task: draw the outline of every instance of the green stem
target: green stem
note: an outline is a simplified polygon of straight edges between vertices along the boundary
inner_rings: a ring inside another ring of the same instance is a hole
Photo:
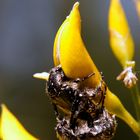
[[[137,83],[132,89],[131,87],[131,90],[132,94],[131,92],[133,102],[134,104],[136,116],[140,126],[140,94]],[[139,135],[139,140],[140,140],[140,136]]]

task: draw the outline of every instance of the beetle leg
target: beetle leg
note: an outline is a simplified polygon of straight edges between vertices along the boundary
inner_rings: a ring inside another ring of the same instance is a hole
[[[77,118],[79,114],[78,110],[79,102],[81,100],[77,99],[80,97],[76,95],[74,100],[72,104],[71,111],[70,124],[70,128],[73,129],[75,128]]]
[[[94,75],[96,74],[94,73],[92,73],[82,79],[82,81],[83,81],[89,78]]]
[[[60,119],[60,115],[58,111],[57,107],[55,103],[52,103],[54,110],[56,118],[56,119]]]
[[[94,75],[96,73],[92,73],[87,76],[83,78],[77,78],[72,81],[78,83],[81,82],[82,82]]]

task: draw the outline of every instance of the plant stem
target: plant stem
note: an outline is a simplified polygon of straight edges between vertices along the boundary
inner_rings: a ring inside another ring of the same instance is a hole
[[[136,116],[139,124],[140,126],[140,94],[137,83],[132,89],[131,87],[131,94],[134,105],[135,109]],[[139,135],[139,140],[140,140],[140,133]]]

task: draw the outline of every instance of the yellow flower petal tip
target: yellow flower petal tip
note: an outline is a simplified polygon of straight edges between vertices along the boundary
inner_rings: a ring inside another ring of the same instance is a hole
[[[99,85],[100,83],[101,78],[100,74],[92,60],[86,49],[83,41],[81,37],[81,19],[79,9],[79,2],[76,2],[73,7],[72,10],[69,15],[63,23],[59,29],[56,35],[54,45],[54,50],[53,54],[54,62],[55,66],[61,64],[63,70],[66,76],[70,78],[78,78],[76,77],[82,78],[87,76],[91,74],[91,73],[95,73],[95,75],[86,80],[86,85],[90,86],[91,87],[95,87]]]
[[[49,73],[45,72],[41,72],[43,73],[37,73],[32,76],[35,78],[40,79],[48,81],[49,77]]]
[[[134,53],[134,44],[133,39],[131,35],[128,23],[122,6],[120,0],[112,0],[110,1],[109,16],[109,23],[110,41],[110,46],[114,54],[123,67],[127,66],[126,65],[126,61],[131,61],[133,59]]]
[[[80,4],[78,1],[73,5],[73,9],[78,8]]]
[[[17,119],[8,109],[5,105],[2,105],[1,123],[1,130],[2,140],[40,140],[36,138],[27,132],[27,130],[25,130],[25,129],[20,123]]]

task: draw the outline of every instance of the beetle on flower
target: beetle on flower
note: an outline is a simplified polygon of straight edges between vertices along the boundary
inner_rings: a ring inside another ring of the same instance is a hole
[[[140,127],[138,123],[130,114],[124,107],[118,97],[110,91],[103,79],[101,74],[94,63],[87,51],[83,41],[81,37],[81,19],[79,9],[79,2],[76,2],[73,7],[72,10],[69,15],[60,27],[56,35],[54,43],[54,47],[53,56],[55,67],[56,67],[60,66],[66,78],[67,79],[75,81],[77,78],[82,79],[86,77],[88,77],[88,78],[80,83],[80,87],[83,89],[87,88],[91,89],[96,90],[100,88],[104,95],[105,95],[104,102],[103,101],[105,108],[109,113],[114,114],[126,122],[139,137],[140,133]],[[59,96],[60,94],[58,93],[57,100],[53,101],[56,96],[53,96],[51,99],[56,108],[58,107],[59,108],[68,115],[71,113],[72,116],[73,107],[69,108],[67,106],[67,102],[69,98],[62,98],[65,96]],[[48,73],[38,73],[34,75],[34,77],[44,79],[48,81],[50,80],[51,72],[49,76]],[[95,101],[93,97],[91,100],[94,105]],[[62,74],[60,74],[57,78],[61,79]],[[73,94],[75,98],[77,94]],[[70,101],[72,105],[74,101]],[[52,93],[58,92],[59,91],[55,90],[56,91]],[[92,74],[95,74],[91,76],[88,76]],[[54,83],[51,84],[54,86]],[[62,85],[61,82],[60,85]],[[80,104],[77,105],[80,106]],[[79,93],[78,96],[80,95]]]

